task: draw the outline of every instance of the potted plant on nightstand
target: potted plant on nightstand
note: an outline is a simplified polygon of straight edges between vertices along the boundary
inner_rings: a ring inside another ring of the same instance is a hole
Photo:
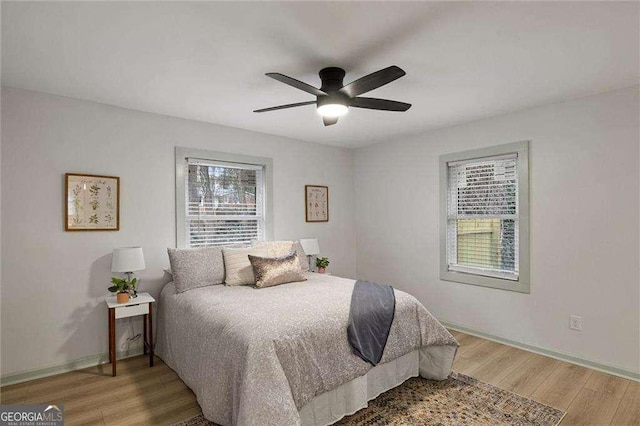
[[[116,293],[117,303],[126,303],[129,301],[131,294],[135,295],[136,293],[137,277],[130,280],[126,277],[125,279],[114,277],[111,281],[114,285],[108,288],[109,292]]]
[[[318,257],[317,259],[316,257],[316,262],[317,272],[322,274],[325,273],[326,269],[328,266],[330,262],[328,258],[326,257]]]

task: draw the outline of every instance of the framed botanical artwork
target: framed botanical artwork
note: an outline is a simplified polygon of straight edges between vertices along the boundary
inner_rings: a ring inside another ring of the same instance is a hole
[[[120,189],[119,177],[81,174],[65,173],[65,231],[119,231],[119,193]]]
[[[306,222],[329,222],[329,203],[328,186],[305,185],[305,202]]]

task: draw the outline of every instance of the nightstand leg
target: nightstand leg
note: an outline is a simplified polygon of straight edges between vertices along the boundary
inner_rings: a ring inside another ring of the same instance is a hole
[[[111,321],[111,308],[107,309],[108,319],[108,329],[109,327],[108,344],[109,348],[108,351],[109,363],[112,363],[112,355],[111,351],[112,347],[111,336],[111,330],[112,326]]]
[[[115,309],[110,307],[109,312],[109,356],[112,367],[112,376],[116,376],[116,366],[115,333]]]
[[[148,329],[147,321],[148,323],[148,314],[143,315],[143,354],[147,354],[148,352],[148,342],[147,338],[148,334],[147,327]],[[150,305],[149,308],[150,310]]]
[[[150,363],[150,367],[153,367],[154,363],[154,356],[153,335],[152,312],[153,303],[149,303],[148,326],[148,333],[149,351]]]

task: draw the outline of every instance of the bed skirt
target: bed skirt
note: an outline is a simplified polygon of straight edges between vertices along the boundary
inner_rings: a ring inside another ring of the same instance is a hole
[[[375,366],[364,375],[354,379],[332,390],[321,394],[315,397],[299,410],[302,426],[324,426],[329,425],[368,406],[368,401],[372,400],[381,394],[400,385],[411,377],[421,376],[427,379],[442,380],[446,379],[450,373],[455,353],[457,348],[450,346],[431,346],[418,349],[389,362]]]

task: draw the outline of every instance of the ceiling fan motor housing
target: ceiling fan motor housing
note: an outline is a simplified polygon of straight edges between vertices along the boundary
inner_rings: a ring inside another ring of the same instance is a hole
[[[320,107],[329,104],[339,104],[347,106],[349,105],[349,96],[339,90],[344,86],[343,81],[346,73],[342,68],[334,67],[329,67],[321,70],[319,73],[322,83],[321,90],[328,95],[321,95],[317,96],[317,106]]]
[[[346,74],[344,69],[336,67],[329,67],[322,69],[319,73],[320,78],[322,82],[322,85],[320,89],[326,93],[336,92],[343,87],[343,80]]]

